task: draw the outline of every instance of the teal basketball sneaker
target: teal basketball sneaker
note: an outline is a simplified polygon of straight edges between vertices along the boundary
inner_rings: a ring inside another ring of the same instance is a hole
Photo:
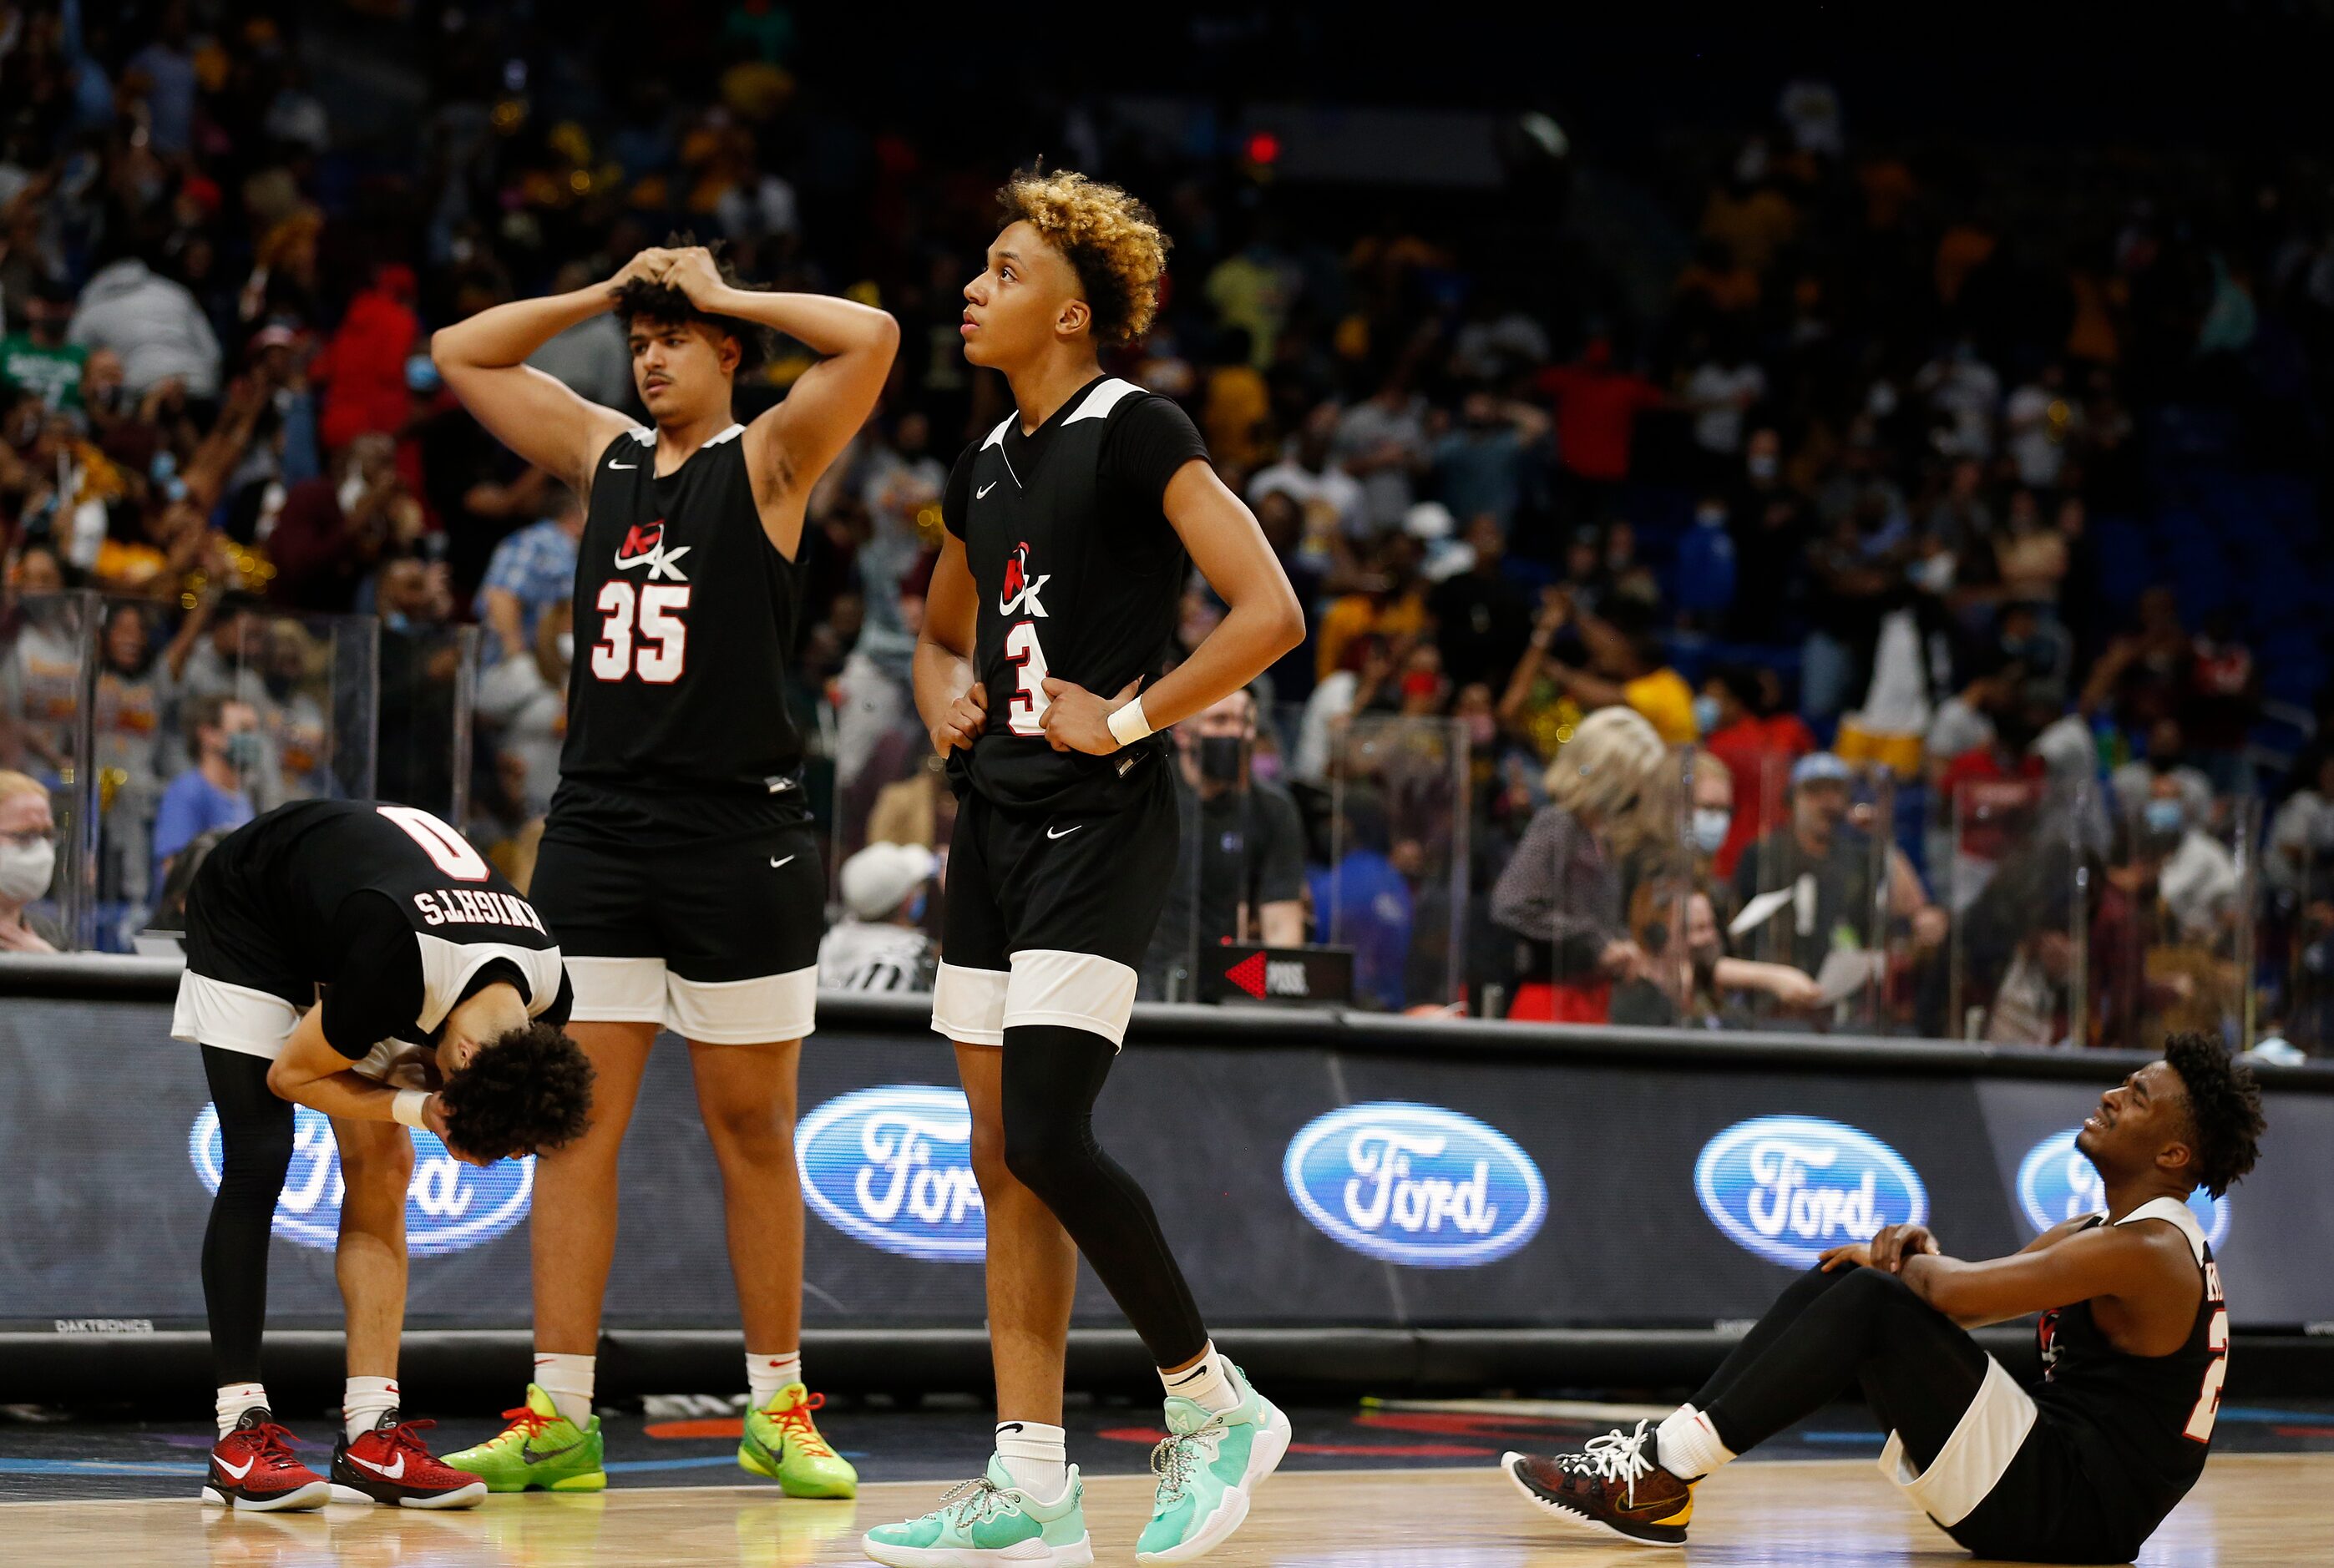
[[[940,1508],[917,1519],[876,1527],[864,1535],[862,1548],[868,1557],[888,1568],[1086,1568],[1095,1561],[1083,1515],[1081,1479],[1075,1465],[1068,1469],[1068,1484],[1059,1500],[1041,1505],[1014,1485],[1002,1459],[992,1457],[985,1477],[961,1484],[943,1496]]]
[[[1251,1490],[1277,1467],[1288,1450],[1293,1429],[1284,1413],[1254,1390],[1238,1366],[1229,1368],[1242,1398],[1240,1404],[1229,1412],[1212,1414],[1189,1400],[1170,1396],[1164,1405],[1170,1436],[1154,1448],[1152,1467],[1158,1477],[1153,1517],[1137,1544],[1136,1563],[1146,1565],[1181,1563],[1199,1559],[1232,1534],[1248,1517]]]

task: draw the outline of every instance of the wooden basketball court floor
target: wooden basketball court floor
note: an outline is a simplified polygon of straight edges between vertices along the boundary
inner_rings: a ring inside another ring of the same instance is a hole
[[[0,1563],[86,1568],[182,1563],[263,1568],[536,1568],[553,1564],[724,1564],[757,1568],[864,1563],[856,1541],[867,1526],[929,1509],[940,1489],[925,1483],[866,1486],[855,1503],[775,1500],[767,1486],[624,1488],[593,1496],[496,1496],[469,1513],[434,1514],[337,1505],[306,1515],[229,1515],[182,1499],[0,1503]],[[1668,1562],[1747,1568],[1974,1563],[1895,1496],[1867,1459],[1739,1462],[1701,1487],[1688,1547],[1648,1549],[1559,1534],[1524,1505],[1495,1469],[1316,1471],[1278,1476],[1264,1487],[1244,1531],[1206,1561],[1225,1568],[1586,1568]],[[2221,1455],[2136,1562],[2153,1568],[2276,1568],[2334,1563],[2334,1454]],[[1111,1475],[1088,1481],[1087,1515],[1098,1564],[1128,1563],[1149,1505],[1150,1477]]]

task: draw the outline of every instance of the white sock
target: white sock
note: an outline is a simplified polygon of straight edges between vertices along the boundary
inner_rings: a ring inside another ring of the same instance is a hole
[[[1738,1457],[1722,1443],[1707,1414],[1686,1403],[1656,1427],[1658,1463],[1672,1474],[1688,1481],[1698,1479]]]
[[[217,1390],[215,1409],[218,1434],[222,1438],[233,1430],[244,1413],[253,1408],[267,1408],[268,1400],[261,1382],[252,1381],[222,1385]]]
[[[764,1354],[747,1352],[745,1360],[751,1405],[755,1410],[766,1409],[782,1388],[802,1380],[801,1357],[798,1350],[773,1354]]]
[[[352,1441],[362,1433],[372,1429],[382,1415],[398,1408],[400,1400],[397,1381],[390,1378],[352,1376],[345,1380],[343,1403],[344,1432],[348,1440]]]
[[[1068,1483],[1065,1429],[1058,1426],[1023,1421],[999,1422],[996,1429],[996,1451],[1016,1486],[1040,1504],[1049,1504],[1060,1498]]]
[[[1204,1348],[1200,1361],[1181,1371],[1171,1373],[1162,1370],[1159,1375],[1168,1395],[1190,1400],[1212,1414],[1228,1412],[1239,1407],[1243,1396],[1231,1379],[1230,1363],[1217,1352],[1210,1341]]]
[[[592,1416],[596,1357],[592,1355],[535,1352],[534,1381],[550,1397],[561,1415],[580,1428],[587,1428]]]

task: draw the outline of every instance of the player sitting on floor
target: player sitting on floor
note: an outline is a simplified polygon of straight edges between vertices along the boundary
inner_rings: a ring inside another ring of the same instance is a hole
[[[1942,1255],[1925,1227],[1887,1226],[1869,1243],[1835,1248],[1783,1294],[1691,1400],[1649,1432],[1646,1421],[1549,1458],[1509,1453],[1501,1465],[1534,1505],[1565,1525],[1654,1545],[1684,1542],[1696,1480],[1857,1386],[1888,1433],[1881,1469],[1960,1544],[1979,1555],[2053,1563],[2124,1562],[2134,1555],[2203,1473],[2226,1370],[2229,1321],[2213,1255],[2185,1199],[2198,1187],[2217,1197],[2253,1168],[2263,1123],[2252,1074],[2208,1036],[2185,1033],[2169,1037],[2164,1054],[2104,1094],[2075,1140],[2102,1178],[2107,1209],[2059,1224],[2012,1256],[1972,1263]],[[1966,1329],[2038,1313],[2045,1380],[2030,1393],[1981,1348]]]
[[[558,948],[530,906],[449,825],[414,807],[311,800],[272,810],[220,841],[194,872],[186,902],[186,957],[172,1037],[199,1045],[221,1135],[221,1174],[202,1248],[202,1276],[217,1381],[218,1442],[211,1455],[203,1500],[243,1510],[313,1509],[332,1498],[436,1509],[476,1505],[487,1486],[431,1457],[399,1410],[396,1364],[407,1278],[405,1217],[415,1150],[406,1127],[427,1127],[457,1158],[478,1164],[566,1142],[583,1131],[592,1100],[592,1069],[561,1030],[570,1001]],[[258,1378],[271,1227],[295,1147],[294,1101],[330,1117],[343,1182],[335,1268],[347,1314],[345,1423],[326,1482],[296,1459]]]

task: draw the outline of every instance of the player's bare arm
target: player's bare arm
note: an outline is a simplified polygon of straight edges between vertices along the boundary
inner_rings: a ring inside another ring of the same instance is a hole
[[[1167,486],[1162,508],[1201,573],[1230,611],[1190,658],[1139,697],[1148,728],[1163,729],[1240,689],[1305,639],[1303,609],[1253,515],[1206,462],[1194,457],[1177,471]],[[1108,722],[1113,712],[1138,695],[1133,685],[1108,699],[1060,678],[1048,678],[1044,684],[1049,705],[1041,722],[1055,749],[1107,755],[1122,745]]]
[[[1958,1321],[2001,1322],[2089,1300],[2120,1350],[2141,1355],[2171,1353],[2185,1341],[2203,1284],[2185,1238],[2166,1226],[2150,1224],[2131,1227],[2097,1226],[2069,1236],[2054,1246],[1986,1261],[1965,1261],[1931,1253],[1910,1257],[1897,1272],[1921,1299]]]
[[[352,1061],[329,1043],[323,1029],[323,1006],[314,1006],[304,1015],[267,1073],[268,1088],[279,1097],[345,1120],[394,1121],[398,1089],[355,1073]],[[486,1164],[484,1160],[469,1160],[448,1140],[443,1096],[432,1092],[423,1111],[424,1124],[445,1142],[449,1152],[470,1163]]]
[[[811,487],[865,422],[889,375],[900,336],[897,322],[888,313],[835,296],[738,289],[723,282],[709,249],[690,246],[672,252],[658,280],[681,290],[695,309],[708,315],[737,318],[783,332],[823,357],[794,382],[786,398],[749,424],[744,439],[757,505],[774,545],[791,560],[796,548]]]
[[[570,293],[506,303],[434,332],[430,341],[430,357],[449,389],[489,432],[516,454],[584,495],[597,454],[632,422],[616,411],[588,401],[554,378],[525,364],[526,360],[561,332],[613,308],[616,290],[633,278],[659,279],[670,265],[673,252],[654,248],[636,254],[612,278]]]
[[[913,678],[916,704],[937,752],[944,757],[956,746],[971,747],[986,722],[986,687],[976,678],[971,659],[977,634],[978,598],[962,541],[950,534],[945,539],[929,586],[924,620],[914,655]]]

